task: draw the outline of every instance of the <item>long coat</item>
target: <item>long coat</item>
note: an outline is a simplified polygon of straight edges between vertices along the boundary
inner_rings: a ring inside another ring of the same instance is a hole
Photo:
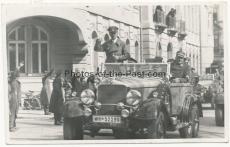
[[[41,99],[41,105],[49,105],[50,101],[51,94],[50,85],[50,81],[48,77],[52,74],[52,71],[51,71],[43,77],[42,80],[43,87],[42,88],[40,97]]]
[[[56,113],[61,113],[62,108],[63,104],[63,89],[62,91],[64,79],[60,77],[55,77],[54,81],[53,82],[53,91],[51,96],[49,108],[49,112]]]
[[[16,79],[19,75],[19,71],[17,68],[13,73],[12,71],[11,78],[11,79],[9,83],[11,91],[10,90],[11,98],[9,101],[10,108],[11,114],[14,111],[17,116],[19,108],[21,101],[21,86],[20,82]]]

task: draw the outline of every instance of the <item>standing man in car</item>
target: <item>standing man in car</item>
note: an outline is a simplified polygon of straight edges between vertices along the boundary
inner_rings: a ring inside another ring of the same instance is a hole
[[[172,77],[169,79],[174,83],[185,83],[189,82],[190,68],[190,66],[184,63],[184,57],[185,53],[182,51],[177,51],[175,60],[172,62],[171,67],[171,71],[170,69]]]
[[[111,38],[111,39],[107,41],[101,45],[101,41],[103,40],[97,39],[94,49],[97,52],[105,52],[106,54],[106,58],[105,63],[120,63],[118,62],[122,63],[124,61],[129,59],[130,58],[130,54],[127,50],[125,42],[124,42],[117,37],[118,32],[118,28],[114,26],[112,26],[108,28],[109,34]]]

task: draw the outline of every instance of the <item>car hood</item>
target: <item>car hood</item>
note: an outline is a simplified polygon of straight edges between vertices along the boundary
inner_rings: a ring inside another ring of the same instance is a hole
[[[123,84],[127,86],[128,87],[133,88],[148,87],[156,87],[160,84],[163,83],[163,79],[162,81],[161,78],[135,78],[125,77],[121,77],[119,78],[115,78],[114,82],[112,83],[117,84]]]

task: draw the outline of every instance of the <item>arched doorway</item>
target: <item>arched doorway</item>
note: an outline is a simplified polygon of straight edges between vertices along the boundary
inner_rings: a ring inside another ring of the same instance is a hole
[[[82,66],[83,60],[85,58],[88,51],[80,38],[81,34],[79,29],[76,24],[67,20],[55,17],[47,16],[36,16],[32,17],[21,18],[6,25],[6,34],[8,65],[8,71],[14,70],[21,60],[25,61],[25,65],[21,70],[21,76],[43,76],[43,71],[48,71],[52,69],[62,69],[64,74],[64,70],[72,70],[75,64]]]
[[[138,42],[136,40],[135,45],[135,60],[138,62],[140,62],[140,50]]]
[[[94,51],[94,45],[95,47],[97,37],[98,37],[96,32],[94,30],[91,35],[91,57],[92,55],[91,60],[91,65],[93,65],[92,69],[93,67],[92,71],[96,71],[96,70],[98,66],[98,52]]]

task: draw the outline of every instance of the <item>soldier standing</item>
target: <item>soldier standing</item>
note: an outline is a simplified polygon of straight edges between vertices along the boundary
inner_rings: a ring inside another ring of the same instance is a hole
[[[53,92],[51,96],[49,108],[49,112],[50,112],[54,113],[54,117],[55,121],[54,120],[54,125],[61,125],[62,122],[61,117],[61,112],[64,100],[64,92],[63,88],[64,80],[61,76],[62,70],[57,70],[55,73],[55,78],[53,82]]]
[[[43,78],[42,77],[42,81],[43,87],[42,88],[40,98],[41,96],[41,105],[43,105],[45,115],[48,115],[49,114],[48,110],[48,106],[50,102],[51,93],[50,88],[50,82],[49,78],[52,74],[54,70],[52,69],[48,74],[46,70],[44,73],[45,74]]]
[[[21,85],[19,81],[17,79],[20,75],[20,69],[23,65],[24,67],[24,62],[22,61],[19,66],[15,71],[11,72],[10,81],[9,80],[10,90],[9,105],[10,112],[9,121],[10,132],[15,132],[17,130],[16,125],[16,120],[18,113],[19,108],[21,101]]]
[[[186,83],[188,82],[188,78],[190,73],[190,66],[184,63],[184,57],[185,53],[182,51],[177,51],[175,59],[172,63],[171,66],[171,73],[172,77],[169,79],[174,83]]]

